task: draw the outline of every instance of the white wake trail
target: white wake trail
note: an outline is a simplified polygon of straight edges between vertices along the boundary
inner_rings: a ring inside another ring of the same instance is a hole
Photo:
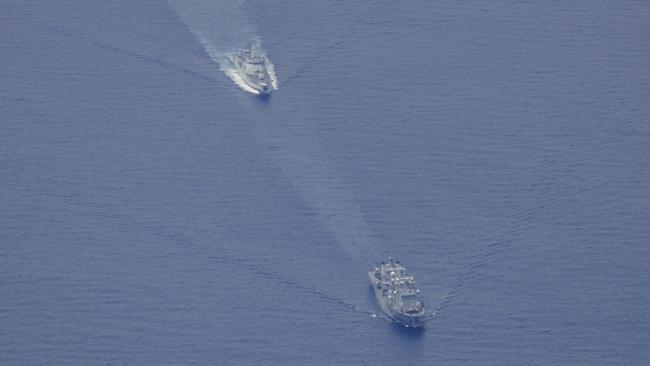
[[[257,33],[255,27],[249,22],[241,7],[244,1],[195,0],[168,0],[183,21],[199,40],[209,56],[232,81],[243,90],[255,94],[259,94],[259,92],[245,83],[234,66],[233,56],[243,50],[248,49],[253,42],[261,44],[260,38]],[[278,82],[274,66],[267,57],[267,69],[274,89],[278,89]],[[265,50],[259,47],[260,54],[266,54]]]
[[[306,113],[300,121],[290,121],[283,119],[276,119],[276,124],[270,125],[266,124],[269,112],[268,105],[260,101],[242,97],[241,101],[251,119],[255,124],[257,137],[280,167],[320,220],[351,258],[370,260],[378,255],[360,206],[333,164],[319,146],[318,137],[308,121],[314,119]],[[168,0],[183,21],[200,41],[207,54],[218,64],[220,69],[242,89],[250,93],[258,94],[259,92],[246,84],[236,70],[233,57],[242,50],[248,49],[253,42],[260,42],[259,36],[242,9],[243,1],[209,0]],[[273,85],[276,90],[278,82],[273,64],[268,60],[267,69]],[[300,100],[296,100],[291,106],[304,104]],[[293,113],[289,110],[278,113]],[[265,53],[264,49],[259,49],[259,53]]]

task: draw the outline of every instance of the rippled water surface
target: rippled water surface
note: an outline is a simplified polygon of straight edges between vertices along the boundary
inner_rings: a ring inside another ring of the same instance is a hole
[[[650,225],[650,5],[643,1],[520,2],[516,1],[249,1],[195,0],[94,2],[69,0],[53,2],[8,0],[0,5],[0,354],[0,365],[188,364],[215,365],[647,365],[650,361]],[[365,271],[389,255],[400,259],[415,276],[430,307],[439,311],[424,331],[410,332],[380,317]],[[218,60],[259,39],[275,67],[280,89],[265,99],[236,86]]]

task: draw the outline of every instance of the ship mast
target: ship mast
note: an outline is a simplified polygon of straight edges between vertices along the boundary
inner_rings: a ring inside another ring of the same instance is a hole
[[[251,58],[253,58],[253,60],[256,56],[256,50],[257,42],[254,41],[252,44],[250,54]]]

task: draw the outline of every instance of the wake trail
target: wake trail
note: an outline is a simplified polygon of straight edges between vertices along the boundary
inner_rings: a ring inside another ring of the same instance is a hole
[[[258,140],[286,175],[305,201],[351,258],[368,260],[371,264],[377,256],[377,251],[369,235],[369,230],[359,205],[331,162],[327,158],[319,146],[318,138],[305,120],[290,125],[286,123],[269,125],[269,121],[279,122],[286,120],[277,113],[274,117],[268,105],[240,99],[242,105],[255,125],[255,133]],[[243,81],[234,67],[233,55],[249,46],[253,42],[259,42],[260,38],[255,28],[249,21],[242,8],[244,1],[204,0],[168,0],[179,16],[201,43],[208,55],[218,64],[220,69],[242,89],[250,93],[258,93]],[[272,62],[269,66],[269,74],[274,82],[278,83]],[[292,105],[304,105],[301,101],[297,101]],[[312,119],[303,113],[303,118]]]
[[[332,162],[328,158],[320,146],[319,139],[311,122],[315,119],[299,107],[306,105],[300,99],[289,103],[292,109],[298,108],[297,112],[289,110],[276,110],[269,99],[252,98],[238,92],[238,99],[252,123],[254,136],[265,152],[278,166],[309,208],[349,257],[353,259],[359,273],[364,273],[378,258],[378,251],[374,243],[360,205]],[[260,42],[260,38],[255,28],[249,21],[242,8],[244,1],[204,0],[168,0],[173,8],[192,33],[196,36],[208,55],[231,80],[243,90],[254,95],[258,93],[243,81],[235,67],[233,56],[254,42]],[[375,317],[380,315],[338,297],[328,295],[312,286],[301,286],[305,290],[340,306]],[[260,275],[270,275],[282,283],[298,286],[297,281],[265,272]],[[268,69],[270,78],[277,84],[274,65],[269,61]],[[286,118],[290,113],[300,118]]]
[[[348,255],[358,263],[363,263],[364,272],[378,258],[378,253],[360,205],[332,162],[321,148],[311,117],[308,113],[303,113],[303,120],[288,120],[269,115],[273,112],[263,100],[242,99],[242,103],[254,125],[255,136],[266,152],[279,167],[310,209]],[[299,100],[290,105],[303,105]],[[273,124],[267,123],[273,119]]]
[[[172,7],[190,30],[199,40],[205,51],[218,66],[220,70],[244,91],[254,94],[259,94],[259,92],[245,83],[235,68],[234,55],[248,48],[253,43],[261,44],[261,40],[254,27],[248,20],[241,7],[245,1],[193,0],[168,0]],[[278,82],[274,66],[267,57],[267,70],[272,83],[277,90]],[[260,46],[258,50],[259,54],[266,54],[265,50]]]
[[[145,217],[130,210],[126,210],[118,204],[110,200],[99,198],[83,192],[55,192],[51,187],[57,187],[57,179],[51,178],[45,188],[27,185],[27,189],[34,190],[41,195],[46,195],[60,200],[60,204],[67,206],[72,206],[93,217],[98,217],[105,221],[114,223],[119,227],[132,231],[136,231],[177,244],[187,255],[208,257],[216,263],[221,263],[225,265],[233,265],[258,277],[261,282],[272,282],[285,288],[290,292],[300,292],[308,294],[325,302],[332,304],[341,310],[370,314],[370,312],[341,298],[326,293],[314,287],[300,283],[282,271],[276,270],[244,255],[232,253],[228,250],[214,245],[216,243],[205,243],[191,236],[185,228],[168,221],[161,217],[151,216]]]

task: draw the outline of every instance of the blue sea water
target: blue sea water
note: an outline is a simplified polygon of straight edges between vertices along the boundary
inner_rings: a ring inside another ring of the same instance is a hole
[[[187,365],[647,365],[650,360],[650,43],[650,3],[643,1],[241,1],[211,0],[132,1],[4,1],[0,6],[0,365]],[[382,318],[368,285],[366,270],[389,255],[400,259],[416,277],[430,308],[438,311],[424,331],[407,330]],[[245,46],[259,38],[277,72],[280,89],[266,99],[241,90],[226,74],[219,57]]]

